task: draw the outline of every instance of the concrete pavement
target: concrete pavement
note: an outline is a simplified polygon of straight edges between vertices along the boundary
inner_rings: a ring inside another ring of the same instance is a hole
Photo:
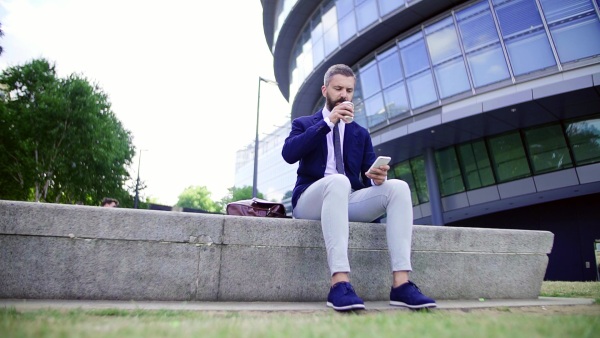
[[[27,299],[0,299],[0,308],[13,308],[19,311],[28,311],[42,309],[55,309],[66,310],[77,309],[86,310],[109,309],[134,310],[138,309],[153,310],[213,311],[240,312],[254,311],[263,312],[299,312],[334,311],[326,307],[325,300],[321,302],[223,302],[171,301],[122,301],[100,300],[49,300]],[[594,299],[580,298],[539,297],[538,299],[519,299],[469,300],[443,300],[437,301],[438,309],[444,310],[455,309],[467,309],[510,307],[523,307],[538,306],[543,307],[558,306],[589,305],[594,303]],[[367,310],[375,311],[408,310],[403,308],[389,306],[387,301],[365,301]]]

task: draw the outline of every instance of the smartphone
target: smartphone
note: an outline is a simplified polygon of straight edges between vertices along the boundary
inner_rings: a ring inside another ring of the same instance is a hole
[[[369,169],[369,171],[370,173],[373,168],[377,168],[380,166],[385,165],[389,163],[391,159],[391,157],[385,156],[379,156]]]

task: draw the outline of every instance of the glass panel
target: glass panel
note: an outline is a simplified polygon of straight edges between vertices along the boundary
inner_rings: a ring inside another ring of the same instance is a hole
[[[338,31],[337,26],[334,26],[326,32],[324,36],[325,50],[325,55],[329,55],[330,54],[338,48],[340,44],[338,40]]]
[[[497,32],[495,24],[491,15],[490,9],[487,1],[484,1],[467,8],[456,13],[457,23],[462,39],[464,48],[468,52],[487,45],[500,42]]]
[[[368,127],[367,122],[367,118],[365,112],[365,106],[364,102],[359,102],[361,103],[355,103],[354,108],[354,121],[362,126],[367,127]]]
[[[377,94],[372,97],[365,100],[365,111],[367,118],[368,126],[374,126],[380,123],[385,121],[387,117],[386,116],[385,112],[383,99],[381,94]]]
[[[410,111],[409,105],[406,94],[406,89],[403,81],[387,89],[385,89],[383,93],[387,111],[390,118],[392,117],[404,115],[409,113]]]
[[[476,88],[497,82],[506,79],[510,76],[504,55],[499,43],[486,49],[474,52],[467,55],[467,59],[474,84]]]
[[[485,144],[482,140],[469,143],[458,146],[458,155],[462,171],[464,176],[467,189],[470,190],[476,189],[495,184],[494,176],[493,173]]]
[[[359,72],[359,77],[363,91],[363,97],[369,97],[377,92],[381,91],[381,88],[379,75],[377,65],[375,60],[369,62],[366,66],[361,68]]]
[[[383,16],[387,14],[405,4],[405,0],[391,0],[393,1],[387,0],[380,0],[378,2],[379,4],[379,8],[381,16]]]
[[[453,22],[452,17],[449,17],[440,21],[425,28],[426,38],[428,48],[433,64],[437,64],[461,54],[461,52]]]
[[[470,90],[470,84],[466,72],[462,56],[443,64],[434,66],[434,71],[436,75],[436,79],[441,98],[446,98]]]
[[[545,16],[560,59],[564,63],[600,54],[600,23],[591,0],[541,0],[543,11]]]
[[[302,48],[303,49],[303,53],[302,62],[301,66],[303,74],[303,80],[314,68],[314,66],[312,54],[312,44],[310,40],[311,39],[307,39]]]
[[[534,0],[493,0],[501,30],[513,69],[515,75],[521,75],[551,67],[556,65],[556,63],[544,29],[542,23],[540,15]]]
[[[534,174],[540,174],[572,167],[572,163],[570,155],[563,132],[560,125],[553,125],[525,131],[525,138],[528,151]]]
[[[399,42],[399,46],[401,51],[401,61],[407,78],[405,83],[408,87],[412,108],[417,108],[437,100],[437,94],[436,94],[425,45],[421,32],[419,32]]]
[[[540,0],[543,12],[547,21],[548,25],[550,25],[570,17],[577,17],[590,11],[594,11],[593,3],[589,0]]]
[[[338,17],[343,17],[351,12],[353,12],[354,8],[354,1],[352,0],[337,0],[335,4],[336,5]]]
[[[390,172],[393,172],[393,177],[405,181],[409,185],[411,193],[412,203],[413,207],[421,203],[417,195],[417,189],[409,161],[405,161],[396,165],[391,168]],[[392,174],[389,175],[392,176]]]
[[[323,14],[321,18],[321,19],[323,26],[323,30],[326,31],[337,24],[337,14],[336,9],[333,5],[333,3],[329,3],[328,5],[323,8]]]
[[[408,38],[401,41],[399,44],[401,51],[402,62],[406,77],[410,76],[427,69],[430,67],[429,61],[424,41],[420,32]]]
[[[452,17],[449,17],[440,21],[425,28],[427,44],[433,64],[441,99],[469,90],[470,86],[462,56],[462,55]]]
[[[324,41],[325,55],[329,55],[335,50],[339,47],[338,33],[337,24],[337,14],[333,2],[329,2],[324,6],[323,11],[324,13],[321,18],[323,25],[324,34],[323,39]]]
[[[493,19],[487,2],[481,2],[456,13],[458,28],[460,32],[467,57],[467,61],[475,87],[480,87],[506,79],[510,76],[504,55]]]
[[[317,40],[321,38],[322,38],[323,32],[323,26],[321,21],[321,17],[319,15],[315,15],[315,17],[311,19],[311,39],[313,40]]]
[[[425,170],[424,160],[423,156],[419,156],[410,160],[411,171],[412,171],[416,187],[419,204],[429,202],[428,188],[426,179]]]
[[[365,0],[364,2],[356,6],[357,19],[358,23],[358,31],[361,31],[373,23],[379,18],[377,9],[377,5],[376,0]]]
[[[378,62],[379,71],[381,78],[383,89],[403,79],[402,76],[402,71],[401,69],[399,55],[395,46],[385,54],[386,58],[380,58],[378,55],[379,64]]]
[[[567,123],[566,133],[572,150],[576,165],[583,165],[600,162],[600,118],[577,122]]]
[[[407,80],[410,98],[413,108],[417,108],[433,102],[437,100],[436,94],[431,73],[430,70],[422,73]]]
[[[442,197],[465,191],[465,189],[459,165],[454,147],[450,147],[435,152],[436,165],[436,169],[439,182],[440,192]]]
[[[531,174],[525,151],[518,131],[512,133],[494,137],[489,139],[489,148],[491,153],[491,157],[497,176],[498,183],[502,183],[530,176]]]
[[[319,40],[313,42],[312,51],[312,56],[313,58],[312,62],[314,65],[318,65],[324,58],[324,46],[323,39],[319,39]]]
[[[352,13],[342,18],[339,22],[339,34],[340,44],[345,42],[356,34],[357,30],[356,29],[356,22],[354,12],[350,12]]]

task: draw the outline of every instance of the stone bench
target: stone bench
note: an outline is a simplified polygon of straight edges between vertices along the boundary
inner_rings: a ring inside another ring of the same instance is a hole
[[[320,221],[258,218],[189,213],[6,201],[0,201],[0,298],[46,299],[214,301],[324,301],[330,285]],[[424,293],[436,299],[535,299],[539,295],[553,241],[553,233],[538,231],[446,227],[414,225],[412,260],[414,272],[410,276]],[[349,256],[352,269],[351,279],[357,292],[364,300],[388,300],[391,281],[390,264],[386,245],[384,224],[351,223]]]

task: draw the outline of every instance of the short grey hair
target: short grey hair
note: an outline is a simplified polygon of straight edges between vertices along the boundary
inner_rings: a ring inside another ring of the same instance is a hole
[[[337,64],[332,66],[331,66],[326,72],[324,76],[324,85],[327,87],[332,77],[339,74],[344,76],[356,78],[355,74],[350,67],[344,64]]]

